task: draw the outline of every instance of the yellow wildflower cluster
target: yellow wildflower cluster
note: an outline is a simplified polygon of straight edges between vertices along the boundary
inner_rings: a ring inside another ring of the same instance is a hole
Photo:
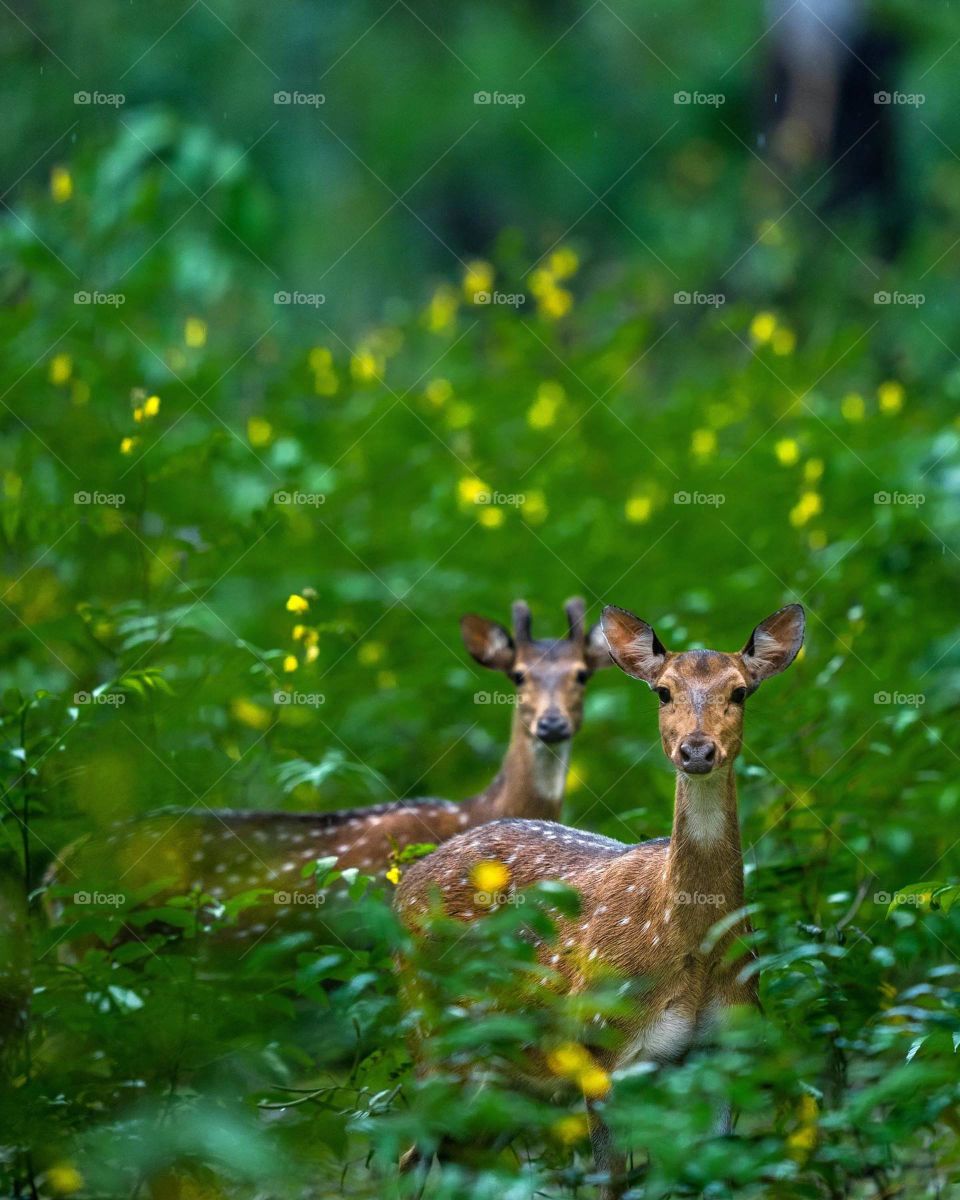
[[[390,867],[385,874],[386,879],[395,886],[399,884],[401,877],[399,866],[395,865]]]
[[[876,392],[878,409],[881,414],[891,416],[898,414],[902,410],[905,399],[905,388],[899,381],[887,380],[879,385]],[[847,422],[856,423],[863,421],[868,413],[866,403],[861,393],[851,392],[842,397],[840,408],[841,414]]]
[[[161,403],[160,397],[154,394],[147,395],[143,389],[134,389],[131,395],[132,413],[135,424],[142,425],[152,420],[159,414]],[[121,439],[119,447],[120,453],[125,456],[131,456],[142,440],[137,436],[126,436]]]
[[[191,348],[201,348],[205,346],[207,341],[207,323],[198,317],[191,316],[186,319],[184,330],[184,343]]]
[[[569,247],[559,247],[548,256],[545,263],[532,272],[528,280],[528,285],[537,302],[540,314],[551,319],[560,319],[569,312],[573,304],[573,295],[568,289],[560,286],[560,283],[573,277],[579,268],[579,260],[575,252]]]
[[[58,386],[63,386],[71,379],[73,364],[71,356],[65,353],[61,353],[54,356],[50,361],[48,372],[48,377],[51,383]]]
[[[398,329],[386,327],[369,331],[359,343],[350,360],[350,373],[357,383],[367,383],[377,380],[382,380],[385,374],[387,359],[398,352],[403,344],[403,335]]]
[[[779,323],[775,315],[767,311],[757,313],[750,324],[750,334],[755,343],[762,345],[769,345],[775,355],[782,356],[790,355],[796,347],[796,335],[790,328]]]
[[[797,504],[790,510],[789,517],[791,525],[798,528],[806,524],[814,517],[819,515],[822,511],[822,498],[818,492],[808,490],[803,492]]]
[[[552,1125],[551,1130],[555,1137],[563,1144],[567,1146],[572,1146],[586,1139],[589,1134],[589,1122],[586,1114],[568,1114],[560,1118]]]
[[[140,423],[151,420],[157,416],[159,412],[161,404],[160,398],[156,395],[150,395],[143,400],[141,404],[135,404],[133,411],[133,417],[135,422]]]
[[[717,437],[714,430],[706,428],[701,428],[693,431],[691,439],[691,452],[695,457],[704,459],[713,455],[717,448]]]
[[[561,385],[552,381],[545,381],[539,385],[535,400],[528,410],[527,415],[527,422],[530,427],[537,430],[546,429],[555,424],[558,413],[565,399],[565,392]]]
[[[493,491],[485,482],[474,476],[465,476],[458,482],[457,493],[460,506],[463,511],[473,510],[479,524],[487,528],[496,528],[502,525],[505,519],[502,507],[489,503]]]
[[[818,1134],[819,1107],[815,1098],[805,1093],[801,1098],[797,1113],[798,1123],[794,1131],[787,1137],[786,1142],[791,1157],[800,1162],[805,1162],[816,1146]]]
[[[251,416],[247,422],[247,435],[250,445],[255,448],[265,448],[272,442],[274,434],[272,424],[263,417]]]
[[[319,631],[314,627],[298,622],[292,628],[292,640],[303,648],[303,662],[307,664],[315,662],[319,656]],[[301,592],[289,594],[285,604],[286,611],[301,617],[309,611],[311,599],[315,598],[316,594],[312,588],[304,588]],[[295,653],[289,653],[284,658],[282,665],[284,673],[292,673],[298,669],[300,662]]]
[[[484,304],[489,302],[489,295],[492,290],[495,277],[493,267],[487,261],[476,259],[467,263],[462,283],[463,294],[467,302]]]
[[[433,333],[444,333],[449,331],[455,326],[459,303],[458,293],[450,285],[444,284],[436,289],[427,308],[425,315],[425,320],[428,330]]]
[[[330,396],[337,393],[339,386],[338,378],[334,369],[332,352],[326,347],[319,346],[311,349],[308,356],[308,364],[314,374],[314,390],[317,395]]]
[[[653,510],[653,499],[649,494],[635,493],[628,498],[625,504],[625,516],[629,522],[640,524],[647,522],[652,514]]]
[[[548,1067],[554,1075],[569,1080],[578,1085],[587,1098],[601,1098],[609,1092],[611,1085],[610,1077],[604,1069],[597,1064],[588,1050],[578,1043],[568,1042],[559,1045],[549,1052],[546,1057]]]
[[[774,447],[774,452],[779,463],[784,466],[793,466],[799,461],[800,455],[800,447],[798,442],[792,438],[785,438],[777,441]]]
[[[52,1192],[57,1195],[64,1196],[70,1195],[80,1190],[84,1184],[84,1179],[80,1172],[70,1163],[66,1162],[57,1164],[49,1168],[46,1173],[46,1182]]]
[[[74,187],[71,173],[67,168],[57,165],[52,168],[50,178],[50,192],[54,202],[60,204],[65,203],[72,198]]]

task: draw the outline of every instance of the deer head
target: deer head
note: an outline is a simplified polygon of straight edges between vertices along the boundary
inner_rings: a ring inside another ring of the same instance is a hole
[[[599,621],[587,632],[584,625],[584,600],[574,597],[564,604],[569,628],[567,637],[555,640],[532,639],[531,614],[527,603],[519,599],[512,607],[513,635],[498,623],[473,614],[464,615],[460,623],[464,643],[475,660],[485,667],[504,672],[517,687],[519,721],[527,735],[547,743],[562,742],[572,737],[581,727],[584,687],[595,670],[613,665]]]
[[[627,674],[645,681],[660,699],[659,724],[663,750],[676,768],[687,775],[706,775],[734,760],[741,748],[745,701],[764,679],[783,671],[793,662],[802,645],[804,633],[804,610],[799,604],[788,604],[757,625],[739,654],[698,649],[674,654],[665,648],[650,625],[624,609],[608,605],[600,619],[611,657]]]

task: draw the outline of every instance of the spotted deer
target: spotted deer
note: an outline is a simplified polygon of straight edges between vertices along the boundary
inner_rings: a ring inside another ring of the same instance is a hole
[[[119,828],[105,838],[94,839],[67,857],[68,874],[61,866],[47,881],[100,888],[105,895],[136,892],[157,879],[167,881],[155,899],[196,890],[220,899],[257,887],[274,888],[275,904],[297,905],[314,884],[305,882],[300,871],[317,858],[333,857],[339,869],[354,867],[371,874],[387,872],[395,852],[413,844],[442,843],[455,834],[501,817],[552,819],[560,815],[569,761],[570,741],[582,724],[584,688],[595,670],[612,665],[599,624],[586,630],[584,600],[572,597],[565,605],[569,633],[560,639],[533,639],[530,608],[523,600],[512,604],[513,634],[497,622],[469,613],[459,622],[466,649],[484,667],[505,673],[517,688],[510,742],[500,769],[487,788],[462,802],[428,798],[327,812],[304,813],[202,809],[147,818]],[[264,933],[269,926],[259,905],[246,911],[241,924],[250,934]]]
[[[800,651],[804,630],[804,609],[792,603],[759,623],[739,654],[704,650],[668,652],[650,625],[622,608],[607,606],[602,613],[602,628],[612,659],[624,672],[645,682],[658,695],[661,746],[677,772],[672,836],[631,845],[543,820],[503,819],[456,837],[406,871],[395,897],[401,918],[416,933],[422,915],[439,902],[448,916],[471,922],[490,909],[488,897],[477,895],[478,864],[498,864],[512,891],[546,880],[562,880],[581,894],[580,916],[559,920],[557,940],[538,951],[562,991],[583,991],[599,971],[640,981],[640,999],[628,1018],[613,1022],[615,1037],[609,1048],[596,1051],[595,1064],[609,1085],[609,1074],[637,1060],[670,1063],[707,1038],[730,1006],[757,1004],[756,979],[742,970],[749,955],[736,943],[750,930],[745,918],[736,914],[722,935],[706,940],[710,928],[743,907],[743,868],[733,764],[741,748],[745,703],[764,680],[787,669]],[[591,1104],[591,1134],[598,1171],[609,1181],[605,1195],[620,1196],[624,1185],[624,1158],[614,1150],[595,1102]],[[549,1056],[533,1055],[533,1074],[550,1084]],[[718,1126],[729,1129],[729,1115]]]

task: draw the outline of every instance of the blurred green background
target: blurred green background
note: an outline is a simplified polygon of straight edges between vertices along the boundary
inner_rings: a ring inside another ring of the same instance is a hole
[[[960,135],[955,84],[960,24],[952,6],[869,5],[806,60],[792,22],[810,9],[743,4],[714,14],[690,3],[293,4],[280,10],[239,3],[94,4],[5,6],[0,157],[2,530],[3,868],[11,914],[29,896],[31,939],[11,915],[5,951],[34,960],[35,1010],[12,1042],[1,1159],[11,1194],[382,1195],[366,1156],[392,1148],[392,1114],[416,1104],[385,942],[372,957],[285,976],[273,963],[238,966],[216,1006],[174,947],[139,963],[95,956],[84,975],[60,965],[39,909],[44,869],[75,836],[165,805],[322,809],[412,795],[467,796],[490,781],[508,736],[510,706],[474,702],[493,682],[461,648],[456,620],[470,610],[504,621],[514,597],[530,600],[536,634],[560,633],[566,596],[626,606],[653,622],[667,645],[739,648],[758,619],[792,599],[809,609],[805,657],[750,705],[740,791],[749,891],[768,964],[774,1033],[789,1049],[737,1067],[761,1113],[774,1095],[781,1122],[689,1175],[700,1128],[682,1124],[664,1180],[681,1195],[735,1177],[741,1195],[854,1195],[956,1185],[957,919],[944,900],[886,909],[898,888],[955,881],[958,814],[960,355],[956,326],[960,253]],[[627,840],[668,832],[673,790],[646,690],[609,671],[591,683],[564,819]],[[441,1177],[438,1194],[486,1195],[529,1184],[569,1195],[569,1163],[539,1156]],[[350,1092],[300,1025],[326,969],[345,989],[318,1020],[339,1049],[362,1027]],[[787,110],[806,85],[822,96],[824,62],[836,69],[830,138],[818,147]],[[321,1067],[340,1082],[284,1114],[255,1107],[278,1085],[315,1087]],[[680,1090],[632,1113],[633,1128],[656,1131]],[[207,1009],[189,1044],[171,994]],[[277,705],[282,688],[324,696],[321,705]]]

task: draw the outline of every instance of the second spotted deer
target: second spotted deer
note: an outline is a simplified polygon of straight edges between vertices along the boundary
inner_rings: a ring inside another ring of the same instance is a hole
[[[397,891],[399,914],[415,932],[434,903],[455,919],[469,921],[483,915],[475,881],[481,864],[499,864],[512,891],[546,880],[561,880],[576,889],[582,899],[579,917],[560,921],[557,940],[540,951],[544,965],[556,972],[562,991],[583,992],[599,973],[609,972],[640,983],[640,997],[631,1015],[615,1022],[614,1037],[595,1051],[592,1095],[603,1095],[595,1083],[634,1061],[673,1062],[706,1038],[731,1006],[757,1004],[755,976],[743,970],[749,956],[736,945],[749,928],[740,911],[744,898],[743,866],[733,763],[741,749],[745,703],[764,680],[787,669],[801,649],[804,630],[803,608],[793,603],[759,623],[739,653],[698,650],[670,653],[648,623],[620,608],[606,607],[601,624],[612,659],[628,674],[645,682],[658,695],[661,746],[677,772],[672,836],[632,845],[546,821],[506,819],[456,837],[408,870]],[[614,1153],[600,1114],[595,1110],[590,1127],[598,1169],[608,1177],[607,1195],[618,1196],[624,1185],[624,1157]],[[531,1048],[531,1073],[545,1085],[558,1085],[542,1048]],[[719,936],[706,937],[726,917]],[[420,1160],[412,1151],[408,1163]]]
[[[221,899],[255,888],[270,889],[277,898],[268,916],[280,916],[276,906],[300,905],[309,909],[313,884],[304,880],[302,868],[320,858],[335,858],[338,870],[353,867],[367,874],[384,874],[396,853],[413,844],[442,843],[458,832],[504,817],[556,819],[560,814],[569,763],[570,741],[582,724],[584,689],[594,670],[612,665],[599,624],[586,629],[584,601],[574,597],[564,605],[568,624],[566,637],[539,640],[532,637],[530,608],[523,600],[513,604],[513,633],[494,621],[469,613],[460,622],[465,647],[480,665],[506,674],[516,690],[510,742],[500,769],[487,788],[461,802],[429,798],[325,812],[234,811],[201,807],[138,821],[78,847],[48,882],[98,888],[110,893],[135,893],[161,879],[165,884],[150,902],[162,901],[165,896],[193,891]],[[245,911],[241,925],[256,935],[270,927],[259,905]]]

